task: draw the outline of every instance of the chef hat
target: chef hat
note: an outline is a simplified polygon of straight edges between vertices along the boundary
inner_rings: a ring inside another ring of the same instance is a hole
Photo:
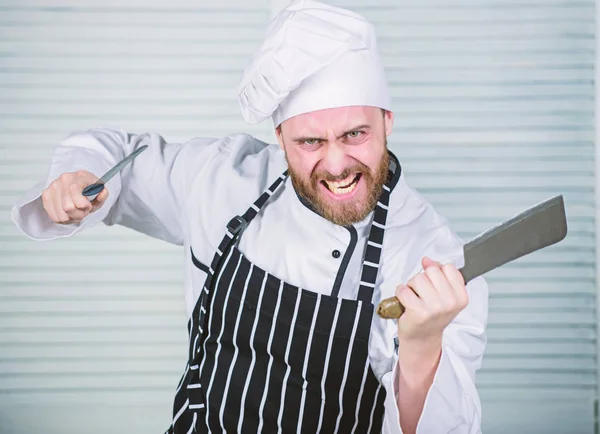
[[[238,91],[242,114],[247,122],[257,124],[271,116],[275,126],[296,115],[323,109],[347,106],[372,106],[391,110],[390,95],[383,66],[377,50],[375,30],[369,22],[356,13],[312,0],[295,0],[279,13],[269,25],[266,38],[245,70]]]

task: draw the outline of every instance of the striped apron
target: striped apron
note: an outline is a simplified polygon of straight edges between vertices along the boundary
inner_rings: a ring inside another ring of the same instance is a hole
[[[188,363],[177,388],[173,411],[173,421],[166,433],[245,432],[360,433],[381,432],[384,407],[385,391],[371,370],[368,355],[368,344],[374,307],[371,301],[380,261],[391,185],[397,181],[400,169],[392,154],[388,179],[375,210],[363,261],[361,279],[357,300],[350,300],[317,293],[288,284],[251,263],[237,248],[240,235],[287,177],[287,171],[273,183],[243,215],[232,219],[213,259],[203,289],[188,324],[190,340]],[[192,253],[194,263],[201,266]]]

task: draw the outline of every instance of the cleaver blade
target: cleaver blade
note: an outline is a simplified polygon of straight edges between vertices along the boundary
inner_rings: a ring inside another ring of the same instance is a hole
[[[509,262],[556,243],[564,239],[567,233],[567,225],[563,198],[561,194],[533,207],[493,228],[483,233],[464,245],[464,266],[459,270],[467,283],[473,279]]]
[[[499,225],[481,234],[463,246],[464,265],[460,270],[466,284],[473,279],[505,264],[558,242],[565,238],[567,234],[567,224],[563,196],[559,195],[545,201],[505,221]],[[383,318],[398,318],[405,310],[395,296],[384,300],[378,306],[377,313]]]

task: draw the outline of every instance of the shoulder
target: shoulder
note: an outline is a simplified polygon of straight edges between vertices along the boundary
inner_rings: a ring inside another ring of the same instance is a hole
[[[463,240],[453,231],[447,218],[438,212],[434,206],[415,189],[408,185],[403,174],[391,194],[387,220],[384,251],[385,255],[384,259],[399,275],[400,281],[405,280],[420,270],[420,263],[423,256],[428,256],[435,260],[445,263],[450,262],[461,266]]]
[[[286,162],[283,153],[278,145],[270,144],[248,134],[238,133],[216,138],[199,137],[191,139],[185,143],[185,156],[188,166],[196,166],[219,167],[225,170],[234,169],[248,169],[252,167],[267,167],[272,163]]]
[[[288,167],[283,152],[278,145],[269,144],[247,134],[234,134],[216,140],[209,145],[210,153],[190,152],[187,156],[190,160],[190,166],[185,209],[190,226],[191,242],[196,245],[198,250],[206,248],[208,252],[212,252],[224,234],[227,223],[230,219],[245,212],[253,203]],[[195,158],[203,161],[193,162]],[[203,147],[199,141],[197,147]],[[191,147],[197,146],[191,143]]]
[[[196,138],[189,141],[186,156],[189,172],[195,185],[200,181],[218,182],[220,186],[225,187],[231,184],[235,184],[236,179],[241,178],[248,184],[255,184],[262,189],[269,180],[278,176],[285,170],[287,166],[283,152],[278,145],[270,144],[248,134],[233,134],[217,139]]]

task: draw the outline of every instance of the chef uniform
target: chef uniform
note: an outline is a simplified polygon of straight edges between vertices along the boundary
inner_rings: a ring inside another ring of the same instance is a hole
[[[426,255],[438,261],[462,265],[462,243],[432,206],[407,184],[399,159],[391,151],[387,182],[375,209],[362,221],[345,228],[320,217],[293,189],[283,150],[249,135],[235,134],[220,138],[196,138],[183,143],[168,143],[157,133],[134,134],[118,129],[98,128],[70,134],[55,150],[48,177],[25,194],[12,210],[13,221],[24,234],[36,241],[70,237],[99,223],[122,225],[185,248],[185,297],[188,319],[189,351],[181,379],[176,388],[170,433],[245,432],[401,433],[397,406],[398,352],[396,321],[379,319],[373,307],[420,271],[420,259]],[[246,69],[238,90],[243,117],[252,124],[271,118],[275,126],[297,114],[333,107],[363,105],[391,109],[389,92],[376,45],[374,28],[362,17],[346,10],[311,1],[294,1],[270,24],[266,39]],[[444,331],[441,358],[418,425],[418,433],[480,433],[481,406],[474,382],[486,343],[487,285],[481,277],[468,283],[469,304]],[[149,148],[106,185],[110,194],[104,206],[77,223],[62,225],[53,223],[42,208],[41,193],[60,174],[82,169],[99,176],[126,155],[145,144]]]

